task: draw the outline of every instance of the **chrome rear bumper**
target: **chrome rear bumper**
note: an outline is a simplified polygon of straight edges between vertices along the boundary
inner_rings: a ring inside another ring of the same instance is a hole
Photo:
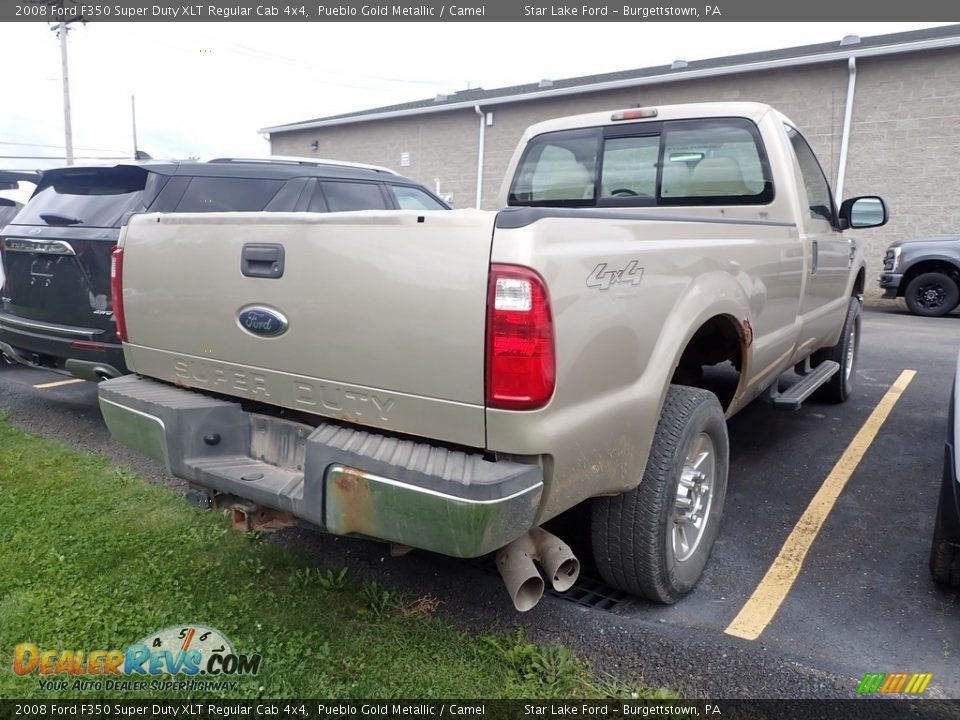
[[[164,463],[173,474],[211,491],[241,498],[289,514],[337,535],[357,534],[459,557],[474,557],[496,550],[533,528],[543,489],[542,469],[534,457],[528,462],[487,460],[481,453],[452,450],[423,442],[392,437],[364,429],[326,423],[313,426],[244,411],[239,403],[229,402],[133,375],[103,382],[99,387],[101,412],[112,434],[121,442]]]

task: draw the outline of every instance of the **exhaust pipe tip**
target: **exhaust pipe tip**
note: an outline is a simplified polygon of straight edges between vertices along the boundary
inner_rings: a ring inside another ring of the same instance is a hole
[[[550,579],[553,589],[558,592],[563,592],[571,588],[576,582],[579,576],[580,568],[580,563],[569,546],[554,535],[540,528],[535,528],[529,532],[536,549],[536,553],[543,570]]]
[[[545,588],[543,580],[538,574],[536,577],[530,577],[519,586],[513,593],[513,599],[514,607],[520,612],[527,612],[537,605],[542,598]]]
[[[543,596],[545,585],[535,562],[539,564],[555,591],[563,592],[571,588],[579,577],[580,563],[569,546],[554,535],[540,528],[534,528],[527,533],[499,550],[496,556],[497,566],[516,609],[523,613],[533,608]]]
[[[544,594],[544,582],[533,560],[535,551],[529,535],[524,535],[500,550],[496,555],[497,566],[516,610],[523,613],[535,607]]]
[[[548,571],[553,589],[558,592],[563,592],[571,588],[576,582],[579,576],[580,568],[580,562],[575,558],[570,558],[560,563],[558,567]],[[544,570],[549,570],[545,565]]]

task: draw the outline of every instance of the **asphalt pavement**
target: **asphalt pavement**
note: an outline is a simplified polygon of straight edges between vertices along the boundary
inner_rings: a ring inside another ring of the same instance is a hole
[[[489,559],[465,563],[419,551],[393,559],[383,544],[333,537],[302,529],[285,530],[273,540],[304,553],[321,567],[350,567],[353,574],[378,579],[414,596],[429,595],[440,600],[440,615],[475,630],[511,632],[521,625],[536,642],[565,644],[591,660],[598,672],[674,688],[691,697],[852,697],[865,672],[934,673],[925,696],[960,698],[960,593],[933,584],[927,563],[942,462],[948,399],[960,342],[960,314],[934,319],[914,317],[895,304],[866,309],[854,397],[841,406],[809,401],[797,412],[784,412],[758,401],[730,420],[731,470],[724,523],[704,578],[688,597],[670,608],[626,598],[591,583],[591,567],[585,556],[585,588],[595,592],[574,594],[577,602],[548,597],[526,615],[515,613]],[[163,468],[113,442],[99,417],[94,383],[62,383],[64,376],[0,363],[0,405],[15,424],[86,451],[104,453],[139,472],[148,480],[183,492],[184,483],[168,476]],[[864,451],[812,541],[796,577],[755,640],[736,636],[730,629],[779,557],[811,502],[860,433],[903,370],[917,371]],[[556,524],[577,549],[588,552],[575,513]]]

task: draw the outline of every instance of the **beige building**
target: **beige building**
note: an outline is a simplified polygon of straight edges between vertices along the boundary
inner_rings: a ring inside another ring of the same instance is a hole
[[[791,118],[807,135],[839,195],[881,193],[891,206],[891,221],[886,227],[856,235],[864,241],[869,263],[868,294],[879,295],[875,279],[887,244],[893,239],[960,232],[960,25],[863,38],[849,36],[835,42],[634,70],[488,90],[474,89],[426,100],[266,128],[274,154],[349,160],[387,166],[418,180],[449,198],[455,207],[494,207],[506,167],[523,130],[532,123],[560,116],[601,110],[698,101],[749,100],[770,103]]]

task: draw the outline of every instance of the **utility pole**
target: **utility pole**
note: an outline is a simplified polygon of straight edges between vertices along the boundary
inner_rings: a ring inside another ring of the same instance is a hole
[[[72,165],[74,160],[69,85],[67,46],[68,22],[59,22],[56,27],[60,43],[62,70],[65,142],[66,152],[66,165]]]
[[[138,143],[137,139],[136,120],[135,95],[131,95],[132,128],[133,142],[133,155],[134,159],[139,159]]]

